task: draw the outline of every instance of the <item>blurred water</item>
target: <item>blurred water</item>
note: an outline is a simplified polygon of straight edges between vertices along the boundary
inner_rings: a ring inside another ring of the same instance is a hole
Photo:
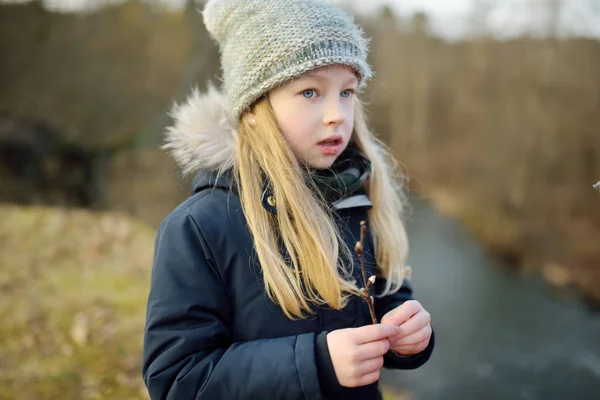
[[[575,300],[558,299],[545,284],[535,277],[523,277],[485,254],[474,238],[455,221],[441,216],[428,204],[420,200],[412,200],[413,211],[407,228],[411,246],[409,263],[413,268],[413,284],[416,297],[432,315],[432,325],[436,333],[436,348],[430,361],[416,371],[383,371],[382,383],[413,394],[413,399],[600,399],[600,314],[591,312]]]

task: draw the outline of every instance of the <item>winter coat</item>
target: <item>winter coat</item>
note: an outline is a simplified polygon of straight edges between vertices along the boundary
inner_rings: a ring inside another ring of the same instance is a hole
[[[344,388],[337,381],[327,346],[326,334],[337,329],[362,326],[371,323],[368,307],[361,298],[354,296],[343,310],[315,306],[313,315],[303,319],[291,320],[267,297],[259,263],[230,170],[217,178],[214,168],[232,161],[236,133],[227,125],[224,112],[225,98],[213,88],[205,96],[195,92],[188,102],[174,111],[176,123],[170,130],[169,139],[177,159],[189,168],[198,170],[193,186],[193,194],[164,219],[157,234],[144,338],[143,377],[152,399],[209,399],[286,399],[290,400],[345,399],[375,400],[382,398],[377,383],[357,388]],[[363,192],[335,204],[336,213],[335,222],[351,250],[360,236],[360,220],[367,220],[367,212],[373,206]],[[385,368],[414,369],[428,361],[434,346],[433,335],[429,345],[421,354],[400,358],[388,353],[385,357]],[[375,300],[376,313],[379,320],[387,312],[413,297],[411,287],[406,282],[398,292]],[[375,272],[373,238],[367,233],[364,243],[364,259],[371,274]],[[269,204],[267,191],[259,200],[268,212],[276,212]],[[379,277],[374,290],[380,293],[386,281]],[[353,272],[357,282],[363,282],[359,267]],[[354,265],[361,266],[357,257]]]

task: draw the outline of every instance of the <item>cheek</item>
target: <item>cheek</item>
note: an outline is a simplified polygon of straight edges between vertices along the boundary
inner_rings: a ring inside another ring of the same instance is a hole
[[[350,133],[354,130],[354,126],[355,116],[354,107],[352,103],[345,117],[347,129]]]
[[[306,122],[300,119],[291,119],[282,124],[282,132],[286,140],[296,155],[302,155],[311,142],[310,141],[310,130],[306,125],[305,127]]]
[[[306,146],[306,143],[315,135],[318,121],[315,122],[315,113],[306,110],[301,107],[293,107],[282,112],[277,116],[279,124],[287,141],[297,150],[300,147]]]

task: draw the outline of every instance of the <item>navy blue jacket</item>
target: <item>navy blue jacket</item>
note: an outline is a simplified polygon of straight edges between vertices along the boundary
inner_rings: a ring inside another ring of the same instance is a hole
[[[237,193],[230,174],[222,175],[217,181],[215,174],[201,171],[196,177],[192,196],[173,211],[162,223],[157,235],[144,338],[143,377],[153,400],[216,399],[286,399],[290,400],[345,399],[375,400],[382,398],[377,383],[357,388],[343,388],[337,381],[327,347],[326,333],[337,329],[362,326],[371,323],[368,308],[363,300],[355,296],[343,310],[333,310],[327,307],[314,307],[315,314],[306,319],[290,320],[266,295],[261,271]],[[364,194],[359,194],[337,210],[336,223],[351,251],[360,235],[360,220],[366,220],[370,203]],[[429,345],[421,354],[399,359],[389,353],[385,356],[385,368],[414,369],[425,363],[430,357],[434,344],[433,335]],[[385,313],[412,298],[412,290],[406,282],[399,292],[375,300],[376,311],[379,321]],[[364,258],[371,272],[375,271],[372,237],[367,234],[364,243]],[[379,294],[386,281],[379,277],[375,289]],[[361,268],[355,268],[356,282],[362,282]],[[263,201],[265,208],[269,211],[269,205]]]

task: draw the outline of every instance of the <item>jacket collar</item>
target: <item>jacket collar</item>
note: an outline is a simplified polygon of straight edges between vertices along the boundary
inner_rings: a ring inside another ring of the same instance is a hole
[[[205,189],[219,188],[239,195],[238,189],[233,178],[232,170],[231,169],[224,172],[218,176],[216,171],[210,171],[202,170],[198,171],[192,184],[192,193],[197,193]],[[356,194],[332,203],[332,209],[337,210],[359,207],[365,207],[372,208],[372,204],[365,192],[362,191]],[[269,186],[265,181],[261,195],[261,203],[267,211],[273,214],[277,213],[275,198]]]
[[[372,208],[372,204],[365,192],[362,190],[355,194],[343,199],[337,201],[331,204],[331,205],[334,210],[338,210],[359,207],[365,207]],[[261,194],[261,203],[266,210],[273,214],[277,214],[276,203],[276,199],[266,181]]]

